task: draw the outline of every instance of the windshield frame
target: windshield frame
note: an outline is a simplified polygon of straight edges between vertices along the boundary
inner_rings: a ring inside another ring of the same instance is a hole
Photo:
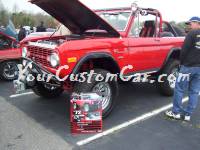
[[[111,25],[116,31],[121,32],[125,32],[126,31],[129,24],[129,21],[132,15],[132,14],[131,10],[129,10],[124,11],[118,10],[114,11],[116,10],[112,11],[104,11],[96,12],[99,17],[100,17],[105,21]],[[103,17],[102,18],[101,14],[114,14],[115,13],[120,13],[118,14],[123,13],[129,13],[129,17],[128,15],[126,22],[126,25],[125,25],[123,30],[119,30],[109,22]]]

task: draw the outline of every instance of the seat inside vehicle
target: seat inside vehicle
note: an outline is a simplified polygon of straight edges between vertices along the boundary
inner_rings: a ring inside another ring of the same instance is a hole
[[[155,21],[151,20],[148,20],[144,22],[144,25],[140,33],[140,37],[154,37],[155,31]]]

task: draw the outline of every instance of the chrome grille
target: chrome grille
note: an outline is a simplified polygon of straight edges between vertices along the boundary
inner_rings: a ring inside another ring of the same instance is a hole
[[[27,46],[28,50],[28,58],[29,58],[35,62],[43,66],[50,67],[51,67],[51,66],[48,60],[47,61],[48,56],[51,56],[49,55],[55,51],[52,49],[45,48],[34,46],[29,45]]]

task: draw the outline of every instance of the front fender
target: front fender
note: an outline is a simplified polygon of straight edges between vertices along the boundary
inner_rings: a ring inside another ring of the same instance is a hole
[[[116,61],[109,53],[103,52],[93,52],[95,53],[91,53],[86,55],[80,59],[74,68],[72,72],[74,74],[78,73],[78,72],[83,64],[89,60],[92,59],[105,58],[110,59],[115,66],[116,67],[119,69],[119,67]]]

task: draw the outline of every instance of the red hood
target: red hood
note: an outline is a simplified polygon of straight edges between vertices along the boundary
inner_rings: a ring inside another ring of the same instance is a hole
[[[120,36],[119,32],[117,31],[110,25],[101,18],[91,10],[77,0],[31,0],[32,3],[35,4],[41,8],[55,18],[69,29],[72,33],[79,34],[86,32],[84,31],[95,29],[106,30],[111,36],[118,37]]]

